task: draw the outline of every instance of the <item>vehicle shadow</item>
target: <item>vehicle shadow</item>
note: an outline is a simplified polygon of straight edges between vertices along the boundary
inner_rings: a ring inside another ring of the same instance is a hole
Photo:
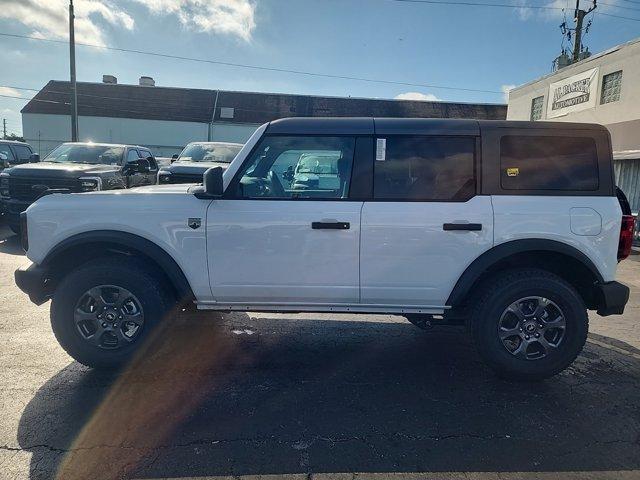
[[[551,380],[533,384],[505,382],[495,377],[481,362],[461,332],[437,328],[427,334],[406,323],[375,322],[323,319],[252,318],[246,314],[217,317],[185,315],[161,330],[143,356],[121,374],[104,374],[72,363],[43,385],[25,408],[19,424],[19,445],[31,453],[31,478],[51,478],[56,471],[61,478],[141,478],[339,472],[513,472],[630,470],[640,468],[639,416],[640,394],[640,359],[590,343],[571,369]]]
[[[10,230],[8,226],[2,225],[0,228],[0,253],[12,255],[25,255],[24,251],[21,246],[19,237]]]

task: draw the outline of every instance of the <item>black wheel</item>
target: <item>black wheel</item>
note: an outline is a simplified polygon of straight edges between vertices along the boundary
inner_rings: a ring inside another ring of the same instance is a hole
[[[13,233],[19,236],[21,235],[21,233],[20,226],[18,225],[13,224],[9,224],[9,227]]]
[[[561,278],[549,272],[535,269],[524,269],[506,272],[490,279],[481,286],[481,291],[474,304],[470,326],[475,343],[481,356],[500,376],[515,380],[539,380],[553,376],[568,367],[577,357],[585,344],[588,331],[588,318],[585,305],[581,297],[573,287]]]
[[[128,361],[144,342],[155,325],[168,315],[174,301],[162,283],[134,260],[109,258],[96,260],[85,264],[67,275],[56,289],[51,305],[50,316],[53,330],[60,344],[75,360],[90,367],[101,368],[119,367]]]

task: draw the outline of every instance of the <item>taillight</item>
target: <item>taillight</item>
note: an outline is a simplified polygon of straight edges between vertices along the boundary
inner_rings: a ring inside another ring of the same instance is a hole
[[[618,261],[625,259],[630,255],[632,246],[633,238],[633,234],[635,223],[635,217],[632,215],[623,215],[619,240],[618,252],[617,255]]]
[[[27,252],[29,247],[28,242],[27,214],[25,211],[20,214],[20,237],[21,245],[24,251]]]

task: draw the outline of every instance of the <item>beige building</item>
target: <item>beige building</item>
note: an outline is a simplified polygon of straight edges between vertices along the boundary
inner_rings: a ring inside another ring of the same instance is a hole
[[[616,167],[616,181],[628,196],[634,212],[640,210],[640,38],[595,55],[545,76],[515,88],[509,92],[507,119],[518,120],[540,120],[599,123],[606,126],[611,133]]]

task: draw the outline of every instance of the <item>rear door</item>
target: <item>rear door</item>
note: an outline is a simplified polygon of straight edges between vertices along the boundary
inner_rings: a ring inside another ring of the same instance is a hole
[[[410,134],[386,133],[376,119],[376,158],[374,162],[373,199],[364,204],[362,215],[361,272],[361,302],[365,304],[415,308],[443,307],[455,284],[468,265],[493,244],[493,214],[490,196],[476,195],[479,188],[476,174],[479,141],[475,129],[456,135],[414,133]]]

